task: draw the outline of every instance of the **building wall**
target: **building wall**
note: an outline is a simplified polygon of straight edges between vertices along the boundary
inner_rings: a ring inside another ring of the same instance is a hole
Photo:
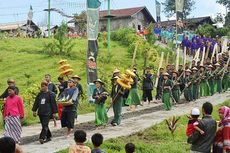
[[[142,11],[136,14],[131,17],[121,18],[117,18],[111,19],[111,31],[118,30],[116,29],[123,28],[128,28],[126,27],[135,28],[138,32],[138,27],[140,28],[139,30],[144,28],[142,27],[146,27],[149,24],[147,19]],[[103,20],[105,19],[101,20],[100,21],[100,28],[99,28],[101,32],[103,31],[107,31],[107,20]]]

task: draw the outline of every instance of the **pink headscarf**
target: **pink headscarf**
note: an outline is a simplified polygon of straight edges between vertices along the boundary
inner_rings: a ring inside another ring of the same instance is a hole
[[[221,114],[223,114],[224,117],[223,121],[230,120],[230,108],[226,106],[222,106],[219,110],[220,115]]]

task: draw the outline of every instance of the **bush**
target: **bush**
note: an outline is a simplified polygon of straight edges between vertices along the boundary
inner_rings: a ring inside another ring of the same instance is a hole
[[[209,24],[204,24],[206,25],[199,26],[197,30],[196,29],[196,34],[208,36],[206,37],[210,37],[211,36],[213,38],[217,36],[215,35],[219,35],[220,37],[222,36],[226,36],[228,31],[228,29],[226,27],[222,28],[218,28],[218,29],[213,26]]]
[[[47,54],[51,56],[54,55],[62,55],[71,56],[71,53],[73,48],[75,44],[71,41],[73,40],[67,37],[68,32],[68,28],[66,23],[63,22],[60,27],[59,27],[57,32],[54,37],[54,41],[50,43],[44,45],[44,48]]]

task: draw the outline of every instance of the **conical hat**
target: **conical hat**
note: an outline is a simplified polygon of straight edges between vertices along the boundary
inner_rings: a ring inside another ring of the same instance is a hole
[[[98,80],[93,81],[94,83],[98,82],[102,84],[103,86],[104,84],[104,82],[100,79],[96,79]]]
[[[188,70],[185,70],[185,72],[190,72],[191,74],[191,70],[190,69],[186,69]]]
[[[163,72],[163,76],[169,76],[169,75],[166,71],[164,74]]]
[[[195,66],[194,68],[193,66],[192,71],[198,71],[198,70]]]
[[[119,73],[121,71],[119,69],[115,69],[113,72],[113,75],[115,73]]]

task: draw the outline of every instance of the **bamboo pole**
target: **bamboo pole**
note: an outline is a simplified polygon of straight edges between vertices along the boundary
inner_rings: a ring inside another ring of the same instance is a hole
[[[161,52],[161,58],[158,69],[156,80],[155,84],[155,88],[157,88],[158,83],[159,79],[158,77],[160,73],[160,68],[162,67],[163,63],[164,56],[164,52]]]
[[[175,67],[177,72],[179,69],[179,56],[180,48],[178,46],[177,50],[176,59],[176,66]]]
[[[203,47],[203,53],[202,51],[203,55],[202,53],[201,65],[204,65],[205,52],[205,49],[207,48]]]

